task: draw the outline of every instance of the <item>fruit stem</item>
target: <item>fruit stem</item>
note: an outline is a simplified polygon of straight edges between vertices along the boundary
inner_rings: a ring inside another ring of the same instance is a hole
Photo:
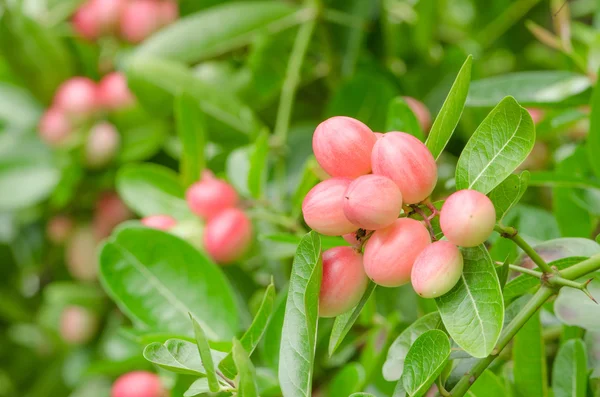
[[[510,264],[509,267],[511,270],[515,271],[535,277],[539,279],[543,278],[543,273],[531,269],[525,268],[521,266],[515,265]]]
[[[414,205],[415,206],[411,206],[412,210],[423,218],[423,223],[424,221],[429,231],[432,241],[437,241],[433,227],[431,224],[431,219],[436,215],[432,214],[432,217],[426,215],[424,211],[418,206]]]
[[[218,369],[216,369],[216,374],[225,382],[235,390],[235,384],[229,379]]]
[[[544,260],[518,233],[516,229],[512,227],[506,227],[496,223],[494,230],[498,232],[502,237],[510,239],[522,249],[533,261],[544,273],[549,274],[554,274],[557,272],[551,268]]]

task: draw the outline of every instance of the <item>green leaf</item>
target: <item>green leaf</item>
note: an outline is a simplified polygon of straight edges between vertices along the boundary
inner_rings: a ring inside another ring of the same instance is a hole
[[[153,122],[136,126],[122,131],[122,137],[121,144],[118,155],[119,162],[126,163],[144,160],[153,156],[161,149],[167,136],[167,126],[162,122]]]
[[[496,217],[497,221],[503,220],[503,218],[514,205],[518,203],[525,192],[527,188],[529,179],[529,171],[524,171],[519,174],[512,174],[492,190],[489,194],[490,199],[494,205],[496,212]]]
[[[554,397],[585,397],[587,389],[587,357],[585,345],[580,339],[571,339],[561,346],[555,359],[552,374],[552,388]]]
[[[356,391],[361,389],[366,377],[365,371],[362,365],[355,362],[351,362],[343,367],[340,371],[337,372],[327,387],[327,396],[333,397],[354,395]]]
[[[363,392],[357,392],[359,393],[354,393],[349,396],[350,397],[376,397],[372,394]]]
[[[504,315],[504,305],[499,280],[488,252],[484,246],[482,245],[477,247],[461,249],[464,261],[463,273],[457,285],[448,293],[435,299],[444,325],[454,341],[468,353],[474,357],[481,358],[488,356],[493,349],[499,337],[502,327]]]
[[[547,382],[547,378],[546,357],[539,310],[529,319],[516,335],[513,342],[514,381],[516,389],[523,395],[544,397],[548,395]]]
[[[225,167],[228,181],[233,185],[240,195],[247,196],[251,194],[248,186],[250,165],[251,146],[243,146],[232,151],[227,158]]]
[[[364,306],[371,296],[377,285],[370,280],[367,288],[361,299],[355,308],[337,317],[334,322],[329,341],[329,355],[332,356],[350,330],[360,314]]]
[[[414,136],[423,141],[425,140],[425,136],[415,115],[404,99],[401,97],[396,97],[389,103],[388,108],[385,131],[387,132],[392,131],[396,131],[405,132]]]
[[[530,114],[511,97],[507,97],[500,102],[488,115],[476,130],[466,145],[458,161],[456,171],[456,189],[474,189],[486,194],[507,178],[526,158],[532,149],[535,141],[535,128]]]
[[[184,185],[188,186],[195,182],[200,180],[201,173],[205,166],[205,156],[204,154],[206,142],[206,128],[202,111],[200,110],[198,102],[189,94],[183,93],[176,98],[175,105],[175,115],[178,135],[182,145],[182,152],[180,168]]]
[[[272,34],[300,23],[311,15],[304,11],[298,13],[296,8],[284,3],[265,1],[252,2],[237,2],[219,5],[197,13],[189,15],[179,20],[168,27],[153,35],[136,49],[134,56],[153,56],[190,63],[197,63],[202,60],[221,55],[232,50],[249,44],[259,33],[267,31]]]
[[[13,159],[4,157],[0,159],[0,191],[5,193],[0,194],[0,211],[13,211],[25,208],[36,204],[44,200],[49,197],[53,190],[58,185],[60,178],[60,170],[53,164],[30,155],[30,157],[17,158]]]
[[[220,390],[220,385],[215,370],[215,365],[213,361],[209,344],[205,334],[200,324],[196,321],[191,313],[189,314],[193,325],[196,342],[201,361],[205,369],[210,391],[217,392]]]
[[[407,354],[402,379],[404,387],[410,396],[417,397],[423,396],[429,389],[435,380],[440,374],[449,358],[451,345],[447,335],[443,331],[437,330],[428,330],[416,339]]]
[[[182,220],[192,216],[185,200],[185,192],[175,172],[163,166],[149,163],[133,164],[123,166],[119,171],[116,178],[116,187],[120,196],[128,206],[141,216],[148,216],[161,214],[169,215]]]
[[[460,70],[430,130],[426,144],[436,160],[440,156],[446,145],[450,139],[459,121],[463,111],[469,88],[471,73],[472,56],[469,55]]]
[[[191,397],[206,393],[208,393],[211,391],[209,387],[208,380],[207,378],[200,378],[195,381],[187,390],[184,394],[183,397]]]
[[[507,393],[505,388],[502,382],[498,376],[494,374],[491,370],[485,370],[477,379],[470,388],[466,395],[469,397],[506,397]]]
[[[563,323],[568,325],[580,327],[590,331],[600,331],[600,305],[594,302],[581,291],[573,288],[562,288],[554,303],[554,311],[557,318]],[[595,277],[588,286],[588,290],[591,295],[597,299],[600,299],[600,281]]]
[[[596,176],[600,178],[600,156],[597,155],[600,153],[600,88],[597,84],[593,91],[591,102],[590,124],[587,138],[586,147],[589,161],[592,169]]]
[[[260,307],[251,325],[241,338],[240,343],[250,356],[260,341],[268,326],[274,311],[275,297],[276,294],[274,285],[272,281],[267,288]],[[237,370],[234,364],[232,354],[230,353],[222,360],[219,366],[224,375],[232,379],[236,376]]]
[[[400,379],[403,374],[406,356],[410,348],[419,336],[428,331],[437,328],[441,323],[441,318],[438,312],[432,312],[418,319],[403,331],[394,341],[390,347],[382,370],[385,380],[390,381],[395,381]]]
[[[248,173],[248,188],[253,198],[260,198],[263,194],[263,187],[267,174],[269,146],[269,133],[265,131],[260,134],[254,143],[252,151],[250,155],[250,165]]]
[[[578,188],[591,188],[600,189],[600,182],[589,178],[585,178],[574,175],[558,173],[554,171],[538,171],[530,173],[529,186],[550,186],[555,187]]]
[[[509,258],[506,258],[502,265],[496,266],[495,265],[496,273],[497,273],[501,288],[502,289],[504,288],[508,280],[508,277],[510,273],[510,262]]]
[[[258,397],[258,388],[256,382],[256,372],[252,364],[246,351],[238,340],[234,339],[233,344],[233,351],[232,351],[235,364],[238,369],[239,374],[239,378],[237,394],[240,397]]]
[[[534,250],[547,262],[552,262],[561,259],[571,257],[590,257],[600,252],[600,244],[590,239],[584,238],[557,238],[537,244],[533,246]],[[537,265],[524,253],[521,253],[515,262],[515,265],[533,268]]]
[[[312,231],[305,235],[299,245],[293,262],[285,313],[281,342],[279,364],[279,379],[283,395],[288,397],[301,396],[310,396],[312,388],[312,375],[316,343],[316,332],[318,320],[318,304],[322,273],[322,263],[320,238],[316,232]]]
[[[186,242],[168,233],[144,227],[132,226],[118,230],[100,251],[100,278],[104,288],[125,314],[129,316],[135,323],[150,328],[190,334],[188,313],[191,312],[211,339],[219,340],[228,339],[234,335],[238,328],[237,310],[232,289],[220,268]]]
[[[169,371],[177,373],[199,376],[206,376],[206,370],[203,365],[196,344],[188,341],[176,339],[169,339],[163,344],[156,342],[146,346],[143,353],[145,359]],[[218,362],[226,353],[216,351],[211,351],[213,359]]]
[[[565,71],[535,71],[533,72],[521,72],[508,74],[475,81],[471,85],[467,102],[467,106],[480,107],[491,107],[508,95],[514,96],[517,101],[525,106],[546,105],[559,104],[569,99],[573,99],[582,104],[588,102],[584,97],[583,100],[573,97],[586,91],[591,85],[589,78],[583,75]]]
[[[302,209],[302,205],[304,198],[307,194],[319,181],[319,179],[314,170],[317,165],[315,158],[309,158],[305,163],[302,169],[302,175],[291,198],[291,216],[295,219],[300,216]]]
[[[35,129],[39,120],[43,109],[41,104],[25,89],[8,83],[0,83],[0,122],[5,133],[18,132],[27,132]]]

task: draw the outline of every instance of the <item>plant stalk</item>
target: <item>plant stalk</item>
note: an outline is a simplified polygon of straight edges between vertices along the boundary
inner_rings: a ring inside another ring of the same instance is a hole
[[[520,236],[515,228],[511,227],[507,227],[497,224],[494,229],[496,231],[503,237],[510,239],[518,245],[533,261],[544,273],[550,274],[554,274],[555,272],[535,250]]]

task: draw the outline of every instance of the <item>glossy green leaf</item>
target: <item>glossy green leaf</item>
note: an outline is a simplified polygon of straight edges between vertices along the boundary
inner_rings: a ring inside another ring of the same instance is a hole
[[[126,165],[119,170],[116,180],[116,187],[120,196],[128,206],[141,216],[148,216],[161,214],[170,215],[178,219],[184,219],[190,217],[191,213],[185,200],[185,191],[176,173],[164,166],[148,163]]]
[[[334,322],[329,341],[329,355],[332,355],[342,342],[350,330],[360,314],[364,306],[371,296],[377,285],[371,281],[369,281],[368,287],[356,307],[349,311],[337,317]]]
[[[508,95],[514,96],[517,101],[525,106],[558,104],[586,91],[591,85],[589,78],[583,75],[565,71],[536,71],[534,72],[521,72],[508,74],[475,81],[471,85],[467,102],[467,106],[484,107],[491,107]],[[580,103],[586,103],[585,99],[576,101]]]
[[[355,362],[351,362],[343,367],[343,368],[334,375],[327,388],[327,396],[331,397],[344,396],[349,396],[361,389],[366,377],[365,371],[361,364]]]
[[[250,43],[258,33],[267,31],[272,34],[300,23],[308,16],[307,12],[296,12],[299,10],[285,3],[265,1],[237,2],[223,4],[185,17],[154,35],[136,49],[135,56],[151,56],[191,63],[196,63],[205,59],[217,56]]]
[[[425,332],[437,328],[441,323],[441,318],[438,312],[432,312],[418,319],[404,330],[393,342],[388,351],[386,359],[382,369],[384,378],[388,381],[395,381],[401,378],[404,368],[406,356],[410,348],[417,338]]]
[[[41,104],[25,89],[8,83],[0,83],[0,122],[5,132],[25,132],[35,129],[43,109]]]
[[[523,108],[511,97],[507,97],[500,102],[488,115],[479,126],[465,146],[457,164],[456,173],[456,189],[474,189],[486,194],[497,186],[508,177],[526,158],[532,149],[535,141],[535,128],[528,112]]]
[[[263,336],[265,332],[273,314],[276,294],[274,285],[272,282],[267,288],[260,307],[251,325],[241,338],[240,342],[243,348],[251,355]],[[219,366],[224,375],[232,379],[237,375],[237,370],[234,364],[232,354],[230,353],[222,360]]]
[[[121,144],[118,155],[118,161],[122,163],[145,160],[156,154],[162,147],[167,137],[168,126],[162,122],[156,122],[154,121],[147,124],[138,125],[132,128],[126,129],[122,131],[122,137]]]
[[[208,393],[211,391],[209,387],[208,380],[207,378],[200,378],[195,381],[187,390],[184,394],[183,397],[191,397],[199,395],[206,393]]]
[[[597,177],[600,177],[600,156],[597,155],[600,153],[600,88],[597,84],[593,91],[591,102],[591,108],[589,132],[587,137],[586,146],[589,162],[593,171]]]
[[[489,197],[494,205],[496,212],[496,217],[497,221],[503,220],[503,218],[514,205],[518,203],[525,192],[527,188],[529,179],[529,171],[524,171],[519,174],[512,174],[497,186],[493,190],[489,192]]]
[[[534,249],[546,262],[550,262],[569,257],[590,257],[600,252],[600,244],[590,239],[584,238],[556,238],[532,245]],[[533,268],[536,266],[532,260],[525,253],[521,253],[515,261],[515,265]]]
[[[239,375],[237,394],[240,397],[258,397],[258,389],[256,381],[256,371],[246,351],[238,340],[234,339],[233,344],[233,349],[232,351],[235,364],[238,369]]]
[[[169,339],[163,344],[156,342],[146,346],[143,353],[146,360],[172,372],[191,375],[201,376],[205,376],[206,370],[203,365],[196,344],[188,341],[176,339]],[[217,351],[212,351],[213,359],[218,362],[225,354]]]
[[[426,144],[436,160],[441,154],[451,137],[459,121],[463,111],[469,88],[471,73],[472,56],[469,55],[460,70],[432,126],[427,139]]]
[[[215,392],[219,391],[220,385],[215,370],[215,365],[212,358],[211,351],[208,340],[200,324],[196,321],[190,312],[190,318],[192,322],[197,346],[201,361],[206,373],[207,378],[210,391]]]
[[[253,198],[260,198],[263,194],[263,188],[267,174],[269,147],[269,134],[265,131],[259,135],[254,143],[253,148],[250,154],[250,162],[248,174],[248,188]]]
[[[451,345],[447,335],[443,331],[437,330],[429,330],[417,338],[410,348],[406,357],[403,374],[401,379],[404,387],[411,397],[419,397],[424,395],[442,371],[449,357]]]
[[[185,187],[199,180],[201,173],[205,166],[206,128],[203,115],[198,103],[191,95],[185,93],[176,97],[175,106],[175,115],[178,135],[182,146],[182,151],[180,169]]]
[[[481,245],[477,247],[461,249],[464,260],[464,269],[460,280],[452,290],[443,296],[436,298],[436,302],[443,322],[446,329],[454,341],[468,353],[473,356],[479,358],[485,357],[491,353],[499,337],[502,327],[504,315],[504,307],[502,294],[499,281],[491,259],[485,247]]]
[[[590,331],[600,331],[600,305],[594,302],[581,291],[573,288],[562,288],[554,304],[554,310],[557,317],[561,322],[568,325],[580,327]],[[588,286],[589,293],[596,299],[600,299],[600,281],[595,278]]]
[[[600,189],[600,182],[589,178],[585,178],[574,175],[564,174],[558,173],[554,171],[538,171],[530,173],[529,185],[534,186],[549,186],[556,187],[579,188],[591,188]]]
[[[396,97],[389,103],[388,108],[385,131],[387,132],[394,131],[406,132],[416,137],[422,141],[425,141],[425,136],[421,128],[418,120],[413,112],[406,102],[402,97]]]
[[[322,274],[322,264],[320,239],[317,233],[313,231],[304,236],[298,247],[292,267],[281,340],[279,364],[279,377],[282,393],[288,397],[300,396],[305,397],[311,395],[312,385],[313,366],[316,342],[316,334],[318,318],[318,303]]]
[[[135,323],[146,327],[190,334],[191,330],[188,313],[192,313],[194,317],[202,326],[209,338],[217,340],[229,339],[237,332],[238,326],[237,310],[232,289],[220,268],[186,242],[168,233],[144,227],[131,226],[117,231],[108,242],[104,244],[100,252],[100,277],[106,291],[119,306]]]
[[[291,198],[291,213],[293,218],[297,218],[300,216],[302,209],[302,205],[304,198],[308,193],[320,180],[314,171],[317,165],[315,158],[309,158],[304,164],[301,177]]]
[[[515,387],[522,395],[544,397],[548,395],[547,380],[546,356],[539,311],[531,317],[519,331],[514,338],[513,343],[513,360],[514,366],[513,370]]]
[[[485,370],[477,379],[470,388],[466,395],[466,396],[471,397],[506,397],[507,393],[501,379],[490,370]]]
[[[60,170],[53,164],[33,157],[25,158],[27,157],[12,159],[4,157],[0,159],[0,191],[4,192],[0,197],[0,211],[12,211],[28,207],[38,203],[48,198],[59,182],[60,178]]]
[[[363,392],[357,392],[359,393],[354,393],[349,396],[350,397],[376,397],[372,394]]]
[[[554,397],[585,397],[587,389],[587,357],[585,345],[580,339],[571,339],[561,346],[555,359],[552,374],[552,388]]]

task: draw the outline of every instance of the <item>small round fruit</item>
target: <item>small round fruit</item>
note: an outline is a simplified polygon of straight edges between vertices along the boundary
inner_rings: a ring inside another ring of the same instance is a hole
[[[112,387],[111,397],[165,397],[165,391],[158,376],[156,374],[144,371],[134,371],[123,375],[116,380]]]
[[[98,265],[96,257],[96,251],[97,241],[91,228],[87,226],[76,229],[67,243],[66,250],[66,262],[67,268],[72,277],[81,281],[92,281],[96,279],[98,271]]]
[[[229,264],[241,258],[248,250],[252,241],[252,225],[250,220],[242,210],[235,208],[230,208],[221,212],[207,223],[203,238],[205,251],[211,256],[214,261],[220,264]]]
[[[66,141],[71,135],[73,129],[70,120],[63,111],[53,108],[49,108],[43,115],[38,126],[40,138],[49,145],[58,146]]]
[[[88,2],[78,8],[74,15],[73,14],[72,22],[74,30],[81,36],[88,40],[96,40],[101,34],[101,29],[99,21],[96,17],[94,8]]]
[[[375,231],[365,245],[364,254],[365,273],[377,284],[387,287],[396,287],[408,283],[411,277],[411,271],[416,258],[431,242],[430,234],[426,228],[418,221],[408,218],[400,218],[389,227]]]
[[[337,116],[327,119],[318,125],[313,136],[313,151],[317,161],[328,174],[335,177],[345,177],[354,178],[371,172],[371,152],[377,139],[374,133],[364,123],[349,117]]]
[[[142,224],[148,227],[153,228],[160,230],[166,231],[176,226],[177,222],[173,217],[166,215],[155,215],[142,218],[141,221]]]
[[[322,317],[334,317],[346,312],[357,305],[365,291],[368,283],[368,279],[364,271],[363,264],[363,256],[353,248],[349,247],[336,247],[323,252],[323,273],[320,291],[319,302],[319,315]]]
[[[402,208],[402,195],[397,185],[390,179],[383,176],[370,174],[359,177],[350,183],[344,195],[344,201],[343,210],[346,217],[350,222],[360,228],[368,230],[377,230],[391,225],[398,217]]]
[[[434,242],[425,248],[415,260],[411,273],[411,282],[414,290],[421,296],[425,298],[434,298],[445,294],[453,288],[461,277],[463,268],[463,258],[459,249],[453,244],[448,241],[443,240]]]
[[[114,72],[105,76],[99,83],[98,88],[99,101],[104,108],[110,110],[119,110],[131,107],[135,102],[135,98],[130,90],[129,90],[125,76],[122,73]]]
[[[101,34],[110,34],[114,33],[118,26],[124,6],[126,5],[127,0],[89,0],[87,5],[92,8],[95,17],[98,24],[98,27]]]
[[[312,188],[305,197],[302,206],[302,210],[305,221],[309,227],[320,233],[325,235],[336,236],[345,234],[356,231],[357,227],[350,222],[344,214],[343,206],[344,204],[344,195],[352,179],[335,177],[321,182]]]
[[[125,7],[121,18],[120,31],[123,38],[127,41],[135,44],[141,42],[157,30],[161,25],[161,7],[159,3],[153,0],[131,0]]]
[[[64,341],[70,344],[84,344],[90,341],[94,336],[98,327],[98,318],[89,310],[79,306],[68,306],[61,312],[60,323],[60,333]]]
[[[494,228],[496,220],[496,216],[495,209],[491,201],[486,195],[474,190],[459,190],[448,197],[441,209],[440,214],[440,226],[447,240],[456,245],[464,247],[474,247],[479,245],[486,241],[491,234]]]
[[[53,100],[53,107],[64,112],[67,116],[76,120],[84,119],[94,113],[98,109],[97,87],[95,82],[85,77],[73,77],[62,84],[58,89]]]
[[[236,206],[238,202],[239,198],[235,189],[228,183],[212,176],[212,173],[204,173],[201,181],[197,182],[190,186],[186,192],[186,199],[189,207],[193,213],[205,219],[209,219],[217,215],[221,212],[225,210]]]
[[[405,204],[416,204],[426,199],[434,189],[437,181],[437,167],[434,157],[424,144],[413,136],[402,132],[388,132],[381,137],[373,147],[372,156],[373,174],[387,176],[396,183],[400,189]]]
[[[160,4],[160,22],[161,26],[165,26],[177,20],[179,13],[178,5],[177,1],[173,0],[163,0]]]
[[[121,137],[113,124],[106,122],[101,122],[92,127],[92,128],[89,132],[85,146],[85,161],[87,165],[92,168],[97,168],[102,167],[110,163],[116,155],[121,141]]]
[[[109,236],[114,228],[121,223],[133,217],[133,214],[126,205],[115,192],[106,192],[100,197],[96,203],[93,219],[93,224],[95,236],[99,240]]]
[[[64,215],[58,215],[49,219],[46,229],[47,235],[49,240],[55,244],[61,244],[65,243],[72,233],[74,229],[75,225],[73,220],[71,217]]]
[[[431,115],[427,107],[423,103],[416,99],[411,97],[405,96],[403,98],[417,119],[420,125],[421,129],[425,132],[429,131],[431,124]]]

